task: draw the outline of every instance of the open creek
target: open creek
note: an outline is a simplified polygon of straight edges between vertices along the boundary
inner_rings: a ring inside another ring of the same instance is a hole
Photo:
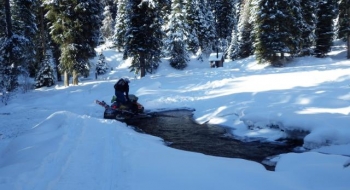
[[[264,162],[268,157],[290,152],[294,152],[294,149],[303,143],[299,141],[294,141],[278,142],[278,143],[254,141],[250,142],[244,142],[234,139],[227,128],[223,127],[203,124],[203,126],[193,121],[192,111],[180,110],[178,111],[169,111],[161,112],[151,118],[143,119],[131,122],[131,121],[126,122],[127,124],[135,127],[135,130],[159,137],[163,139],[167,145],[173,148],[216,156],[234,158],[239,158],[258,162],[264,165],[267,170],[274,170],[275,166]]]

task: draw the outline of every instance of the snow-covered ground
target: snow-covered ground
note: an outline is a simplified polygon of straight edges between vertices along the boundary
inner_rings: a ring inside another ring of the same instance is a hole
[[[140,79],[128,71],[129,61],[122,61],[122,54],[102,46],[97,49],[103,52],[113,70],[95,80],[93,76],[81,80],[78,86],[65,87],[60,83],[53,87],[39,89],[23,94],[18,94],[5,106],[0,104],[0,189],[6,190],[23,189],[34,190],[54,189],[63,190],[88,189],[138,190],[142,189],[163,190],[196,189],[201,190],[224,189],[316,189],[350,189],[350,60],[346,60],[346,46],[338,42],[329,57],[322,59],[311,57],[295,58],[293,62],[280,69],[256,64],[254,57],[232,62],[226,61],[223,68],[209,68],[209,63],[192,60],[184,71],[173,70],[165,60],[156,73]],[[114,92],[113,85],[120,77],[130,77],[130,93],[137,95],[146,109],[189,107],[195,109],[194,118],[199,123],[206,122],[228,126],[236,137],[246,141],[252,138],[271,140],[303,134],[305,152],[284,154],[274,158],[277,163],[275,172],[268,171],[259,163],[245,160],[216,157],[168,148],[160,138],[136,132],[124,123],[102,119],[103,108],[94,103],[95,99],[109,101]]]

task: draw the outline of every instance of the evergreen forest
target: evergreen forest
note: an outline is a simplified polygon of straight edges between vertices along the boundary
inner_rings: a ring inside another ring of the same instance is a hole
[[[28,90],[52,85],[58,81],[63,81],[66,86],[79,84],[79,76],[87,76],[96,69],[89,61],[99,54],[94,50],[98,45],[108,40],[113,42],[112,48],[122,53],[124,59],[131,59],[130,71],[142,77],[157,69],[163,57],[167,57],[171,66],[180,70],[186,68],[190,56],[202,60],[214,52],[223,52],[226,59],[236,60],[255,55],[259,64],[269,64],[273,66],[281,66],[287,63],[295,57],[305,56],[326,57],[330,51],[334,40],[339,39],[346,41],[349,48],[350,32],[350,0],[195,0],[0,0],[0,93],[2,97],[2,101],[6,101],[6,95],[17,90]],[[35,86],[25,85],[25,80],[35,79]]]

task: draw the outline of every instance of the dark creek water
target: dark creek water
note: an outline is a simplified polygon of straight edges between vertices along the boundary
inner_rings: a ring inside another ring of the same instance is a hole
[[[289,152],[293,152],[294,148],[300,146],[302,142],[294,141],[275,143],[262,142],[258,141],[250,142],[243,142],[235,139],[229,134],[227,129],[223,127],[203,124],[202,126],[193,121],[192,112],[183,110],[184,111],[168,111],[159,113],[152,118],[142,119],[135,121],[128,121],[127,124],[135,127],[135,130],[155,136],[161,137],[165,141],[167,145],[173,148],[216,156],[234,158],[239,158],[258,162],[264,165],[267,170],[274,170],[275,166],[264,162],[266,158],[280,154]]]

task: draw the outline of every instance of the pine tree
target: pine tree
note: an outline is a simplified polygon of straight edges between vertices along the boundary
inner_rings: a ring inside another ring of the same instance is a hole
[[[74,42],[74,31],[72,30],[73,22],[74,17],[72,16],[74,12],[72,11],[75,9],[71,8],[75,5],[70,5],[72,2],[55,0],[56,1],[45,1],[45,4],[48,11],[47,13],[47,17],[51,22],[51,29],[50,33],[53,40],[60,48],[60,62],[59,67],[60,71],[64,73],[64,85],[69,87],[69,74],[72,74],[75,61],[75,55],[71,55],[67,53],[67,50],[72,49],[72,50],[76,49]]]
[[[188,26],[189,29],[188,34],[186,41],[187,47],[187,51],[193,53],[191,54],[196,54],[199,48],[198,30],[197,31],[198,19],[198,12],[196,9],[197,3],[196,5],[196,0],[188,0],[186,4],[185,3],[186,9],[186,22]]]
[[[51,1],[47,1],[46,3],[48,10],[47,17],[52,23],[51,32],[52,38],[60,47],[61,52],[60,59],[60,65],[59,63],[60,70],[64,72],[64,82],[65,86],[69,85],[68,73],[73,76],[73,85],[78,85],[78,74],[86,75],[89,69],[89,64],[88,59],[95,56],[95,52],[94,48],[97,46],[99,37],[99,31],[101,24],[100,16],[102,12],[102,7],[98,0],[84,0],[79,1],[71,0],[64,1],[55,0]]]
[[[306,23],[304,19],[303,11],[300,0],[287,0],[288,6],[287,10],[286,8],[286,13],[288,16],[287,22],[288,24],[287,33],[288,31],[289,35],[286,41],[287,45],[290,50],[289,54],[293,57],[301,51],[300,45],[302,42],[302,34],[304,30],[306,25]],[[284,25],[286,25],[285,22]]]
[[[46,57],[41,64],[40,70],[39,70],[35,79],[36,83],[35,85],[37,89],[38,88],[45,86],[49,87],[53,85],[54,85],[55,82],[54,71],[51,65],[50,64],[50,56],[46,56]]]
[[[238,45],[238,50],[237,54],[238,58],[243,59],[241,58],[246,58],[253,54],[254,50],[253,43],[254,39],[252,34],[253,26],[251,22],[243,22],[240,28],[238,39],[239,44]]]
[[[101,20],[100,16],[102,13],[103,9],[99,1],[100,0],[81,0],[79,4],[75,8],[77,19],[74,23],[80,23],[76,30],[79,31],[77,38],[75,43],[79,44],[78,48],[77,63],[74,70],[86,77],[88,74],[90,68],[89,59],[95,57],[96,53],[94,48],[97,47],[99,39],[99,32],[101,25]],[[78,84],[78,78],[73,76],[73,84]]]
[[[207,0],[196,0],[195,9],[196,7],[196,13],[199,15],[196,15],[196,20],[195,24],[196,24],[197,33],[199,44],[200,49],[199,50],[199,58],[200,60],[203,55],[207,56],[214,50],[215,44],[217,44],[218,39],[216,37],[215,21],[213,13],[212,13],[210,4],[208,4]]]
[[[231,38],[232,30],[237,23],[235,19],[235,14],[236,12],[235,7],[236,1],[234,0],[216,0],[214,6],[215,8],[214,13],[216,21],[215,26],[216,31],[218,40],[219,40],[220,44],[217,44],[221,47],[219,47],[222,51],[226,50],[228,46],[228,42],[230,42]]]
[[[108,66],[104,55],[102,54],[104,53],[100,53],[99,56],[98,61],[96,67],[96,72],[99,76],[100,75],[107,73],[107,72],[110,68]]]
[[[300,4],[301,6],[303,16],[304,23],[301,28],[302,29],[301,42],[301,55],[303,56],[312,54],[312,45],[313,47],[315,41],[315,37],[314,33],[316,24],[316,20],[317,4],[318,0],[301,0]]]
[[[112,37],[114,32],[115,21],[114,20],[112,16],[112,7],[108,5],[104,7],[103,18],[101,30],[101,33],[104,39],[108,39]]]
[[[184,8],[187,1],[181,0],[173,0],[171,6],[171,13],[169,16],[169,21],[167,25],[167,35],[166,33],[167,39],[165,45],[170,56],[170,65],[177,69],[184,69],[187,65],[188,60],[189,62],[189,57],[186,48],[186,44],[185,42],[189,32],[188,26],[185,21],[185,15]]]
[[[48,54],[52,55],[53,43],[49,36],[48,22],[45,18],[46,11],[45,10],[41,3],[43,3],[41,1],[37,1],[36,10],[35,9],[36,20],[38,31],[36,35],[35,36],[34,40],[36,55],[35,61],[39,64],[35,64],[35,69],[34,76],[32,76],[33,72],[32,74],[31,72],[31,77],[34,77],[37,73],[36,73],[40,68],[42,60],[44,60]],[[57,71],[55,68],[55,72],[57,73]],[[56,79],[59,80],[59,78]]]
[[[162,41],[163,33],[161,29],[162,24],[162,20],[160,8],[158,2],[152,1],[147,1],[135,0],[130,2],[129,0],[126,8],[127,12],[126,20],[127,26],[125,36],[125,47],[124,52],[125,58],[127,57],[132,59],[132,64],[130,67],[131,71],[134,71],[137,75],[140,71],[140,76],[143,77],[145,76],[146,72],[151,72],[156,69],[160,61],[161,53]]]
[[[115,20],[114,34],[112,38],[113,40],[114,45],[117,49],[119,51],[124,48],[125,42],[126,24],[126,0],[118,0],[118,9]]]
[[[21,47],[27,40],[22,36],[15,33],[14,34],[11,17],[10,0],[4,0],[4,9],[6,24],[5,33],[7,35],[1,38],[0,51],[0,89],[3,93],[10,92],[14,91],[18,86],[18,82],[17,78],[19,74],[19,70],[21,65],[24,59],[22,55],[22,51]]]
[[[217,0],[215,4],[217,6],[216,11],[216,20],[217,18],[216,24],[216,28],[218,29],[217,33],[219,38],[224,39],[229,39],[231,35],[232,30],[234,23],[235,9],[234,4],[235,6],[236,1],[228,0]]]
[[[338,24],[339,28],[338,33],[338,38],[341,39],[347,40],[349,34],[350,28],[350,0],[340,0],[339,7],[339,15]]]
[[[1,0],[0,3],[0,26],[6,26],[5,13],[5,4],[4,0]],[[3,40],[5,36],[6,38],[6,30],[2,29],[1,31],[0,29],[0,43],[2,38]]]
[[[324,57],[326,56],[328,52],[330,52],[333,41],[334,34],[335,34],[333,26],[333,19],[335,19],[337,14],[338,14],[338,9],[337,0],[325,0],[320,2],[319,3],[319,9],[317,13],[317,17],[318,21],[317,21],[315,33],[316,37],[316,45],[315,50],[314,52],[316,57]]]
[[[254,32],[256,36],[255,41],[256,39],[255,53],[259,62],[260,63],[264,62],[268,62],[274,65],[280,65],[283,58],[284,60],[284,56],[287,52],[292,56],[299,52],[300,41],[299,41],[301,34],[300,28],[302,24],[302,20],[299,2],[294,0],[260,0],[262,1],[257,1],[256,5],[257,11],[254,27]]]
[[[5,2],[2,0],[0,2],[0,26],[6,26],[6,22],[5,17],[6,19],[5,12]],[[6,31],[7,30],[4,29],[0,30],[0,44],[3,44],[3,43],[6,39]],[[0,68],[2,65],[1,63],[2,59],[2,54],[0,54]],[[1,45],[0,46],[1,49]]]
[[[256,3],[255,6],[256,11],[254,27],[255,40],[255,52],[258,62],[261,63],[266,61],[272,63],[277,61],[277,54],[282,52],[288,49],[285,43],[283,43],[283,39],[288,37],[279,31],[282,20],[287,19],[285,14],[278,9],[281,7],[276,5],[277,2],[273,0],[262,0],[260,1],[253,1]],[[282,6],[286,6],[283,0],[282,2]],[[282,24],[281,28],[286,28]]]
[[[339,6],[339,15],[338,24],[339,28],[338,33],[338,38],[341,39],[342,39],[347,42],[348,51],[347,52],[347,58],[350,59],[350,0],[341,0]]]
[[[158,0],[160,8],[161,15],[164,21],[164,23],[167,23],[168,15],[170,14],[171,10],[171,4],[172,0]]]
[[[119,0],[100,0],[100,2],[102,5],[102,7],[104,7],[108,6],[110,8],[108,8],[111,15],[111,17],[113,20],[114,21],[115,21],[117,10],[117,5]]]
[[[30,71],[30,75],[33,77],[35,75],[35,71],[39,60],[36,60],[36,54],[38,49],[35,41],[38,35],[38,30],[36,20],[35,12],[39,7],[39,2],[36,0],[12,0],[12,7],[11,5],[12,12],[13,28],[13,32],[23,37],[24,43],[20,44],[22,50],[21,53],[25,62],[21,63],[21,64],[26,70]]]
[[[253,29],[251,11],[251,0],[245,0],[241,3],[237,2],[236,5],[236,18],[238,18],[238,22],[237,24],[232,31],[232,38],[229,51],[229,55],[230,59],[234,60],[236,59],[245,58],[253,54],[254,48],[253,50],[253,46],[252,29]]]

